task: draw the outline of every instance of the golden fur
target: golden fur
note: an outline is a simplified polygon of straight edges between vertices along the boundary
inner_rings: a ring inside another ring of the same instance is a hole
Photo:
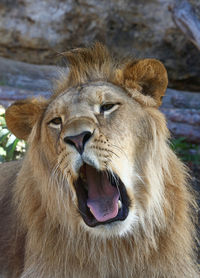
[[[167,74],[163,65],[158,61],[153,59],[116,61],[110,55],[106,48],[100,44],[96,44],[92,47],[64,53],[70,63],[70,71],[68,77],[63,75],[57,83],[55,91],[50,100],[40,99],[30,99],[15,103],[9,107],[6,113],[7,126],[15,135],[28,141],[29,149],[23,161],[4,164],[1,168],[0,205],[1,226],[0,231],[0,268],[4,277],[21,278],[89,278],[198,278],[199,274],[195,261],[194,244],[195,231],[192,221],[194,199],[189,189],[186,169],[169,147],[168,142],[169,134],[164,117],[158,109],[167,86]],[[74,188],[74,182],[77,178],[82,161],[74,147],[66,144],[63,139],[67,135],[84,131],[85,126],[95,134],[87,143],[81,159],[99,170],[108,170],[115,172],[124,183],[131,201],[129,214],[126,220],[90,228],[84,223],[77,206],[77,198]],[[98,109],[104,103],[115,103],[115,110],[102,114]],[[62,125],[56,124],[52,119],[62,118]]]

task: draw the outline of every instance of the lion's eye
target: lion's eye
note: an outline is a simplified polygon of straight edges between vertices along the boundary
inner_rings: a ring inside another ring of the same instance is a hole
[[[106,111],[110,110],[116,105],[114,104],[103,104],[105,105],[101,105],[100,109],[100,113],[102,113]]]
[[[54,127],[59,127],[62,123],[62,119],[59,117],[57,117],[53,119],[49,122],[49,126],[50,125]]]
[[[105,103],[107,104],[102,104],[100,107],[100,113],[106,115],[108,115],[116,110],[120,105],[120,103]]]

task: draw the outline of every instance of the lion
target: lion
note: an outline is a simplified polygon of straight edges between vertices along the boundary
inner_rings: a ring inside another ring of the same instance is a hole
[[[62,74],[50,99],[34,98],[15,102],[6,110],[6,120],[9,130],[19,138],[27,141],[29,146],[24,160],[9,162],[1,165],[0,206],[0,263],[1,275],[5,278],[88,278],[194,278],[199,276],[195,252],[195,231],[193,218],[195,201],[189,186],[187,169],[170,148],[169,140],[170,136],[164,115],[158,110],[168,84],[167,72],[162,63],[154,59],[135,59],[129,58],[115,59],[104,45],[97,43],[90,47],[74,49],[63,54],[69,63],[69,72],[67,76]]]

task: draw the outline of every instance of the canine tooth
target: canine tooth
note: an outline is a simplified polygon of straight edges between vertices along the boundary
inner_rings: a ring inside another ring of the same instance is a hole
[[[122,203],[119,199],[118,201],[118,208],[120,209],[122,207]]]
[[[92,214],[93,216],[94,214],[91,208],[89,208],[89,209]]]

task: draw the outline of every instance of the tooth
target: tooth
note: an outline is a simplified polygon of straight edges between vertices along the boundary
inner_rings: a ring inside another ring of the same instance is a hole
[[[122,207],[122,203],[119,199],[118,201],[118,208],[120,209]]]
[[[89,208],[89,209],[92,214],[93,216],[94,214],[91,208]]]

